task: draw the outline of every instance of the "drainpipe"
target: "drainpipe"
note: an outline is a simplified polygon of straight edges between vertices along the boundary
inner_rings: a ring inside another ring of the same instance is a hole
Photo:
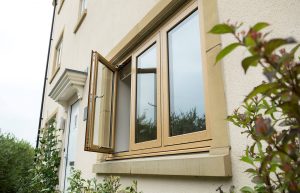
[[[52,3],[54,7],[53,12],[51,28],[50,35],[48,50],[47,56],[46,67],[45,71],[44,82],[42,96],[40,112],[39,121],[37,137],[36,144],[36,148],[38,148],[39,144],[40,130],[41,126],[41,122],[43,118],[43,109],[44,105],[45,91],[47,79],[48,68],[50,53],[51,46],[52,40],[52,36],[54,23],[56,7],[57,3],[57,0],[53,0],[53,3]]]

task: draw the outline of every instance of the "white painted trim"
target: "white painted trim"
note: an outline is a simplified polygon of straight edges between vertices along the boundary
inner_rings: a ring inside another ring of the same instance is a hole
[[[57,82],[51,90],[49,94],[49,98],[50,97],[61,105],[66,108],[68,106],[68,102],[71,98],[72,96],[77,95],[76,99],[82,99],[83,95],[83,88],[84,88],[87,77],[87,73],[80,71],[73,70],[69,69],[65,69],[64,73],[61,76]]]

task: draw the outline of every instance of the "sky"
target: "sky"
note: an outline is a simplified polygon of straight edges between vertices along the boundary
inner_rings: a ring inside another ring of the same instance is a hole
[[[46,64],[53,8],[52,4],[52,0],[0,0],[1,5],[0,18],[0,127],[2,132],[14,134],[18,139],[24,139],[34,146],[36,141],[43,85],[44,75]]]

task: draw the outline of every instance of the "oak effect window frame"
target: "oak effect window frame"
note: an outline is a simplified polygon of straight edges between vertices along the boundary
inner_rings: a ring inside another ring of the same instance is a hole
[[[199,28],[202,27],[200,23],[198,7],[197,3],[195,3],[189,6],[178,15],[170,20],[161,30],[162,42],[162,61],[165,65],[162,66],[162,72],[163,70],[162,77],[163,85],[162,83],[163,91],[163,96],[164,96],[162,105],[164,106],[163,109],[164,135],[164,141],[165,145],[172,145],[179,144],[196,142],[198,141],[211,140],[210,133],[210,126],[206,120],[206,129],[201,131],[193,132],[179,135],[171,136],[170,133],[170,102],[171,98],[170,89],[170,75],[169,71],[170,67],[170,59],[168,59],[170,54],[168,49],[170,46],[168,40],[168,33],[170,32],[189,18],[192,14],[197,13],[199,21]],[[200,65],[202,66],[203,72],[202,76],[205,77],[201,80],[204,84],[204,94],[205,104],[209,103],[208,102],[208,96],[206,91],[208,86],[205,74],[207,74],[206,61],[201,57]],[[205,119],[209,119],[210,117],[209,113],[205,107]],[[200,51],[199,55],[203,56],[203,50],[201,44],[201,37],[200,40]],[[201,34],[201,30],[198,31],[200,32],[199,37]]]
[[[98,53],[94,51],[92,51],[91,57],[90,78],[88,98],[88,106],[87,110],[88,114],[86,126],[85,147],[84,146],[85,151],[99,152],[106,153],[111,153],[113,150],[112,140],[113,130],[112,131],[114,121],[114,117],[110,115],[114,114],[113,110],[115,105],[112,97],[115,97],[114,92],[115,94],[114,84],[116,77],[116,68],[109,63],[105,58]],[[102,104],[110,100],[109,110],[110,110],[109,126],[107,128],[107,125],[100,123],[102,128],[95,128],[95,122],[96,118],[101,119],[107,115],[100,115],[96,114],[96,104],[97,100],[101,100],[99,108],[101,112],[108,111]],[[112,94],[107,96],[106,93],[102,93],[103,91],[102,87],[99,86],[98,83],[101,80],[100,84],[102,84],[105,77],[99,75],[99,69],[102,75],[108,74],[103,71],[111,71],[113,77],[111,84],[107,86],[110,87],[111,85],[111,89]],[[99,94],[99,88],[101,89]],[[102,103],[102,100],[106,101]]]
[[[205,11],[201,0],[197,1],[190,1],[181,9],[154,31],[150,37],[149,35],[137,49],[133,49],[127,56],[132,57],[131,105],[130,126],[130,146],[128,152],[114,152],[114,142],[109,153],[106,157],[106,160],[124,159],[129,158],[165,155],[189,153],[202,152],[207,152],[214,148],[218,148],[228,147],[228,139],[225,135],[227,134],[224,110],[226,111],[224,101],[220,100],[214,104],[211,103],[212,94],[216,94],[224,90],[223,85],[221,82],[222,76],[220,68],[212,70],[214,58],[218,50],[219,41],[215,38],[207,35],[204,29],[208,29],[207,22],[205,24],[202,11],[198,14],[199,20],[201,47],[202,62],[205,93],[205,103],[206,127],[206,131],[195,132],[190,134],[185,134],[178,136],[168,137],[169,123],[168,124],[169,115],[169,104],[167,54],[166,33],[175,26],[197,10],[203,11],[207,16],[210,9],[215,7],[215,3],[205,2],[210,6]],[[160,97],[161,103],[158,103],[159,113],[161,113],[159,124],[161,124],[161,136],[157,135],[157,138],[162,137],[158,143],[152,141],[151,143],[137,144],[134,142],[136,106],[136,57],[152,45],[155,40],[160,40],[161,53],[159,53],[161,62],[160,75],[161,82],[159,92],[161,92]],[[215,106],[219,104],[225,108],[218,112],[214,112]],[[207,76],[213,71],[217,71],[218,78]],[[209,89],[208,85],[215,82],[217,86]],[[122,63],[115,63],[116,66],[122,66]],[[118,85],[115,79],[115,91]],[[218,133],[218,127],[224,128]],[[114,96],[114,108],[116,107],[115,100],[116,96]],[[213,140],[213,137],[215,137],[221,140]],[[113,125],[112,130],[112,134],[115,128]],[[101,151],[95,151],[102,153],[108,153]],[[213,22],[216,18],[211,17]],[[114,137],[110,140],[114,141]],[[223,152],[227,152],[226,148]],[[212,121],[217,120],[216,123]]]
[[[130,133],[130,150],[135,150],[159,147],[163,144],[161,140],[162,139],[161,116],[161,94],[160,90],[161,86],[160,59],[160,38],[159,33],[152,38],[146,42],[143,46],[133,53],[132,58],[132,69],[131,82],[132,86],[131,93],[131,100]],[[137,86],[138,82],[137,78],[139,71],[146,71],[142,73],[149,73],[153,69],[139,69],[137,65],[139,56],[148,51],[147,50],[154,46],[156,50],[156,72],[154,73],[156,78],[156,85],[154,85],[156,89],[156,101],[157,105],[156,110],[156,139],[137,143],[135,142],[137,125],[136,123],[137,115]]]
[[[169,90],[168,60],[167,47],[167,33],[187,18],[193,13],[198,10],[198,6],[196,2],[189,4],[172,17],[163,25],[156,30],[153,35],[149,37],[136,49],[129,55],[132,57],[131,94],[130,146],[128,152],[114,152],[106,157],[107,160],[122,159],[140,157],[177,154],[187,153],[208,151],[211,145],[210,128],[208,122],[206,124],[206,130],[204,131],[195,132],[178,136],[174,136],[170,137],[169,134]],[[136,113],[136,103],[137,91],[136,87],[137,67],[137,57],[147,50],[150,46],[156,44],[158,45],[157,62],[158,60],[157,71],[157,96],[157,115],[158,113],[157,122],[157,140],[155,140],[139,143],[135,143],[136,123],[135,125]],[[201,63],[204,73],[206,73],[205,63],[204,59]],[[209,120],[208,110],[205,113]],[[208,94],[204,97],[207,98]],[[123,65],[122,61],[120,65]]]

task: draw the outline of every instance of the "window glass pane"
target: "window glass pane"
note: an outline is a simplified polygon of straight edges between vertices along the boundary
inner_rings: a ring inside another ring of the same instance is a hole
[[[57,48],[57,64],[56,64],[58,68],[61,64],[61,60],[62,50],[62,40],[61,40]]]
[[[105,147],[110,147],[111,123],[112,100],[113,88],[113,72],[103,64],[99,63],[97,74],[96,92],[94,97],[95,103],[95,111],[94,132],[93,141],[94,145]]]
[[[170,136],[174,136],[198,131],[205,130],[204,94],[202,66],[201,59],[200,38],[198,12],[197,10],[189,16],[170,31],[168,33],[168,49],[169,71],[169,81],[170,103]]]
[[[156,99],[157,94],[156,93],[156,68],[157,64],[156,45],[154,44],[142,54],[137,58],[137,99],[136,103],[137,107],[136,112],[136,122],[135,141],[136,143],[153,140],[157,139],[157,132],[156,119],[157,121],[156,112],[157,108]]]
[[[87,0],[81,0],[81,6],[80,4],[81,10],[80,8],[80,13],[83,14],[83,13],[87,7]]]
[[[87,7],[87,0],[83,0],[83,6],[85,10]]]
[[[120,152],[129,151],[130,128],[130,116],[131,92],[131,63],[128,63],[119,73],[118,79],[117,94],[117,98],[116,119],[116,133],[115,148],[115,152]]]

